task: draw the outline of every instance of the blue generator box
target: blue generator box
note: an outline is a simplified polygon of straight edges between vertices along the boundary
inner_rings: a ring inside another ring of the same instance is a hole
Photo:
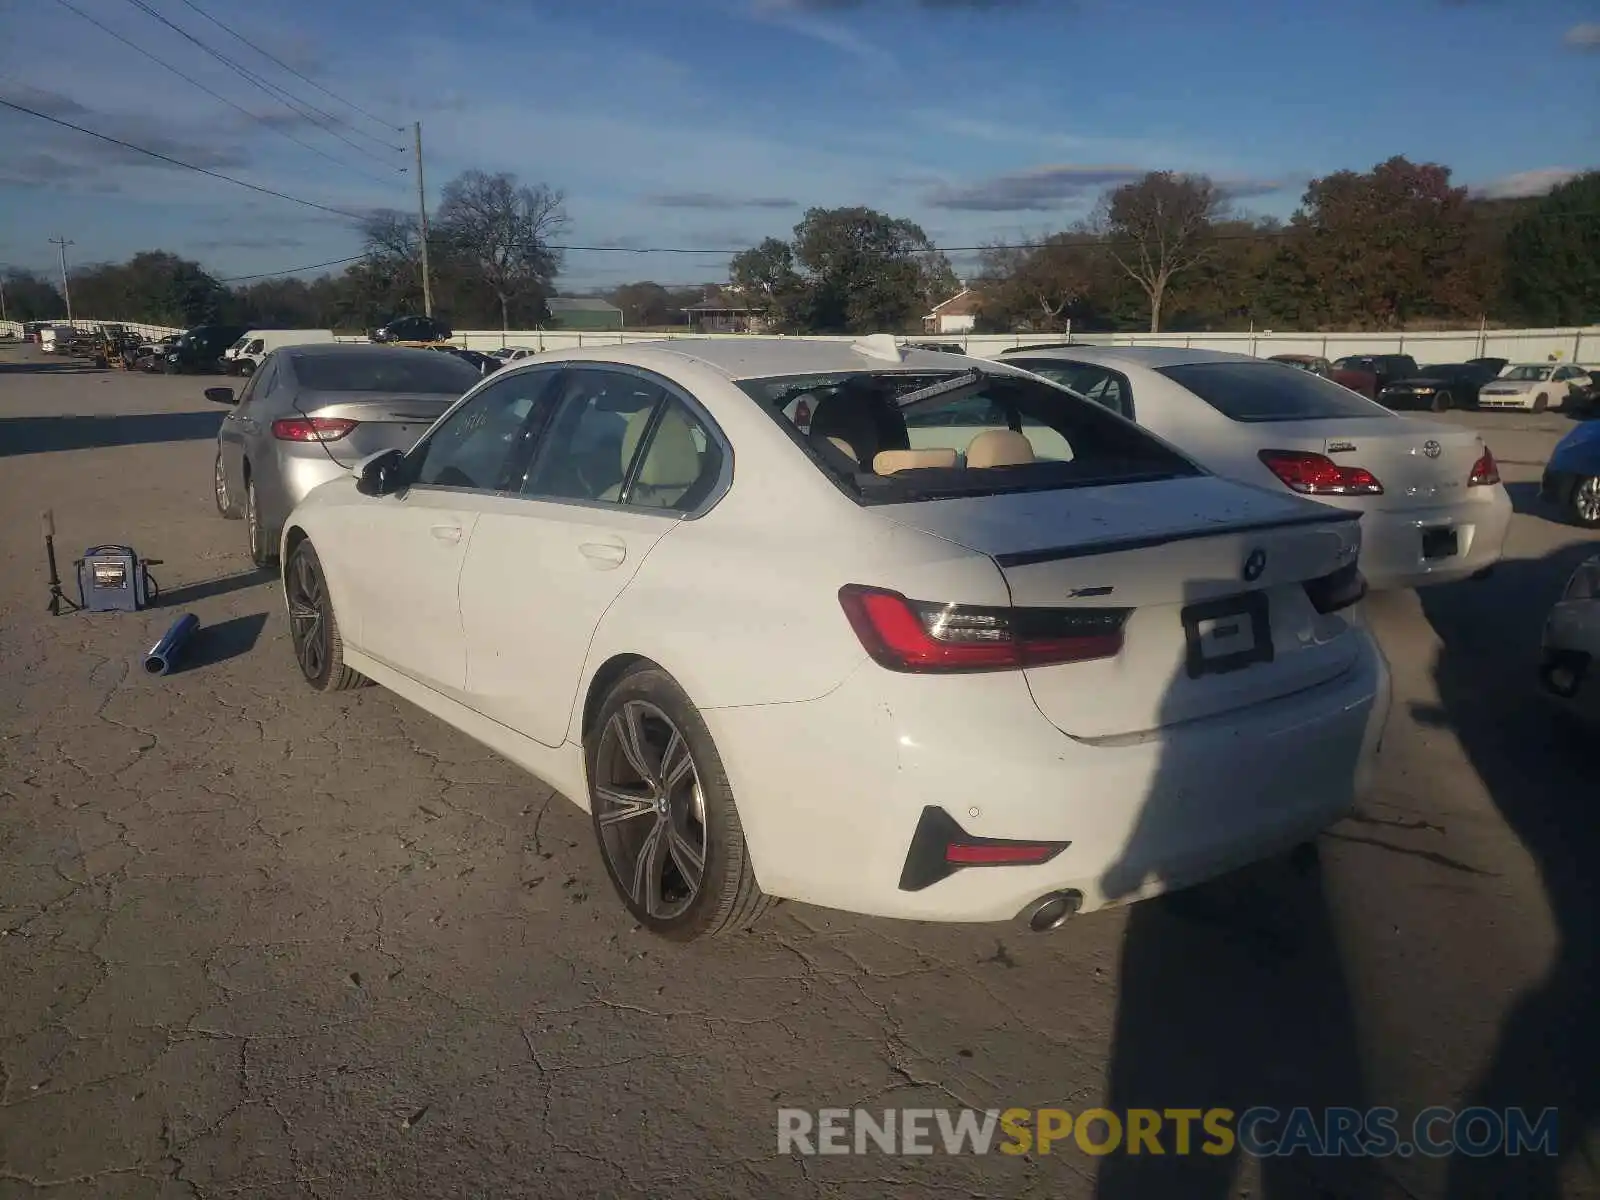
[[[149,560],[141,559],[130,546],[106,545],[89,548],[76,563],[81,607],[89,611],[139,611],[150,603],[151,582],[148,572]]]

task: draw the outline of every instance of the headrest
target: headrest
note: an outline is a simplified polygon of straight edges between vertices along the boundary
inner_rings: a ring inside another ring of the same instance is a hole
[[[1021,465],[1035,462],[1036,456],[1029,440],[1021,433],[1010,430],[988,430],[976,436],[966,450],[965,463],[968,468],[981,468]]]
[[[957,463],[957,455],[954,449],[941,448],[917,450],[887,450],[879,452],[873,459],[873,471],[879,475],[890,475],[903,470],[922,468],[954,468]]]

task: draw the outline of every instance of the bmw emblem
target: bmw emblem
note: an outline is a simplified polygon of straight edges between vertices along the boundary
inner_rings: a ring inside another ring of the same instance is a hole
[[[1423,444],[1423,452],[1429,459],[1436,459],[1440,457],[1442,453],[1442,446],[1438,441],[1430,439]]]
[[[1257,548],[1249,554],[1244,564],[1242,574],[1245,582],[1254,582],[1260,578],[1266,567],[1267,557],[1264,550]]]

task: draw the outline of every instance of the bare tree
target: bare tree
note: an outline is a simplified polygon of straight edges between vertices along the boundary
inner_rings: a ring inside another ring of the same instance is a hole
[[[567,223],[563,194],[544,185],[523,186],[509,173],[490,174],[474,170],[462,174],[445,186],[436,222],[441,234],[464,261],[471,263],[484,284],[498,297],[503,329],[510,329],[509,314],[512,303],[534,294],[541,305],[560,266],[560,255],[549,242]]]
[[[1173,278],[1203,262],[1212,250],[1210,234],[1214,223],[1226,214],[1226,197],[1208,177],[1155,171],[1110,193],[1104,202],[1100,222],[1114,260],[1145,292],[1150,302],[1150,332],[1159,332],[1163,299]]]

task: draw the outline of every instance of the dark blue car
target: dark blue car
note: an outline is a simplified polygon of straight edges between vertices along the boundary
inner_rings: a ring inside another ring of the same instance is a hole
[[[1545,470],[1542,483],[1542,497],[1560,507],[1570,521],[1587,528],[1600,528],[1600,419],[1577,425],[1558,443]]]

